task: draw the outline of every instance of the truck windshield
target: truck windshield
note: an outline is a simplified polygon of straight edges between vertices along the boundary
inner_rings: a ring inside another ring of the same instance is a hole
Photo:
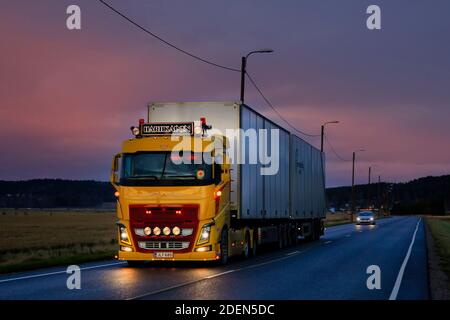
[[[201,153],[190,153],[190,163],[179,163],[181,158],[173,159],[171,152],[139,152],[137,153],[123,154],[121,167],[120,180],[120,184],[126,186],[147,186],[164,185],[168,186],[185,185],[208,185],[213,183],[212,170],[212,165],[205,163]],[[201,159],[201,163],[195,163],[200,161],[196,159]]]

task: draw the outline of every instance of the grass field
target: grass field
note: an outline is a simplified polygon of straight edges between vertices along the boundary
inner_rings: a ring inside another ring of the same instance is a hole
[[[444,270],[450,279],[450,217],[428,217],[426,220],[432,235],[439,257],[440,255],[443,270]]]
[[[331,214],[333,213],[327,213],[325,221],[325,226],[328,227],[332,226],[337,225],[343,224],[350,223],[350,218],[348,214],[342,213],[337,213]]]
[[[23,270],[55,265],[62,265],[70,263],[77,263],[113,257],[117,249],[116,230],[115,224],[116,218],[115,212],[110,212],[90,210],[31,210],[21,209],[17,210],[11,209],[0,209],[0,233],[2,237],[0,244],[0,273]]]

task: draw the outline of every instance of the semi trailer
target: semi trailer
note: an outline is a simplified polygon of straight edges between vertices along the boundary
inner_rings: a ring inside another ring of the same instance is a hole
[[[117,225],[119,248],[118,259],[127,261],[131,265],[137,265],[145,261],[167,260],[178,261],[187,260],[227,262],[229,256],[242,255],[246,258],[257,253],[259,245],[274,243],[280,248],[295,244],[302,237],[310,241],[319,239],[324,232],[325,202],[325,185],[324,154],[314,147],[245,104],[237,102],[179,102],[175,103],[149,103],[147,120],[141,119],[131,129],[132,137],[123,142],[121,151],[112,158],[111,182],[116,191],[117,205]]]

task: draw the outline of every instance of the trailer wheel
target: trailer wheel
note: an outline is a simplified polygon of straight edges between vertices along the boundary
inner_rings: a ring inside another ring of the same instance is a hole
[[[278,228],[278,248],[281,249],[284,247],[284,240],[283,229],[282,225],[279,225]]]
[[[253,257],[257,255],[257,251],[258,237],[258,228],[255,228],[253,232],[253,239],[252,244],[253,244],[251,252],[251,254]]]
[[[293,242],[294,245],[298,245],[299,241],[298,240],[298,229],[299,225],[297,223],[295,224],[294,225],[294,229],[292,230]]]
[[[243,257],[246,259],[248,259],[250,255],[250,236],[248,232],[248,230],[245,235],[245,238],[243,248]]]
[[[228,231],[227,229],[223,229],[221,235],[220,246],[220,250],[221,254],[219,262],[220,262],[220,264],[224,265],[227,263],[228,259]]]
[[[288,228],[289,228],[288,224],[284,224],[282,227],[283,243],[283,247],[288,247],[289,245],[289,239]]]
[[[308,242],[310,242],[316,240],[316,224],[314,220],[309,224],[309,227],[310,231],[308,236],[305,236],[305,240]]]

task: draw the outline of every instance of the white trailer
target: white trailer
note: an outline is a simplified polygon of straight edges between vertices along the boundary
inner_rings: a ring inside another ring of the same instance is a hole
[[[258,230],[257,235],[258,243],[278,241],[281,246],[297,241],[299,235],[312,240],[318,239],[323,232],[323,219],[326,213],[324,154],[311,145],[248,106],[235,102],[183,102],[165,103],[149,103],[148,108],[148,122],[175,122],[198,121],[202,118],[206,118],[208,124],[224,133],[237,148],[239,163],[231,164],[231,228],[239,229],[245,226]],[[254,151],[254,140],[249,144],[248,129],[257,131],[278,129],[278,139],[271,142],[270,133],[266,136],[257,134],[257,144],[262,146],[263,150],[258,150],[258,161],[255,165],[249,163]],[[280,150],[277,174],[262,175],[260,170],[266,167],[265,163],[276,149]],[[238,136],[227,136],[228,131],[242,129]]]

